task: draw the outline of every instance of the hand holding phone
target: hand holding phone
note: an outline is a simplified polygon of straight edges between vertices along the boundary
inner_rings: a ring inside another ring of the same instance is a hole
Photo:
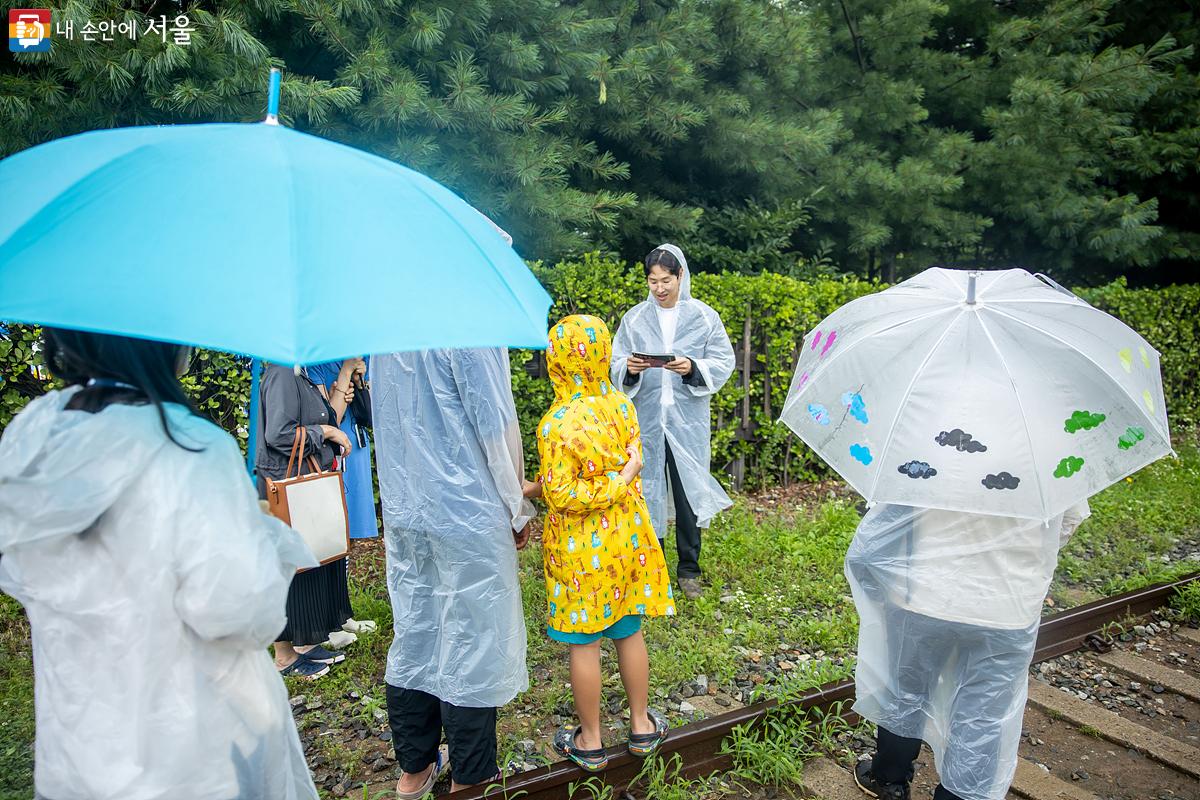
[[[649,354],[634,352],[631,355],[643,362],[649,367],[657,368],[661,368],[676,360],[674,354]]]

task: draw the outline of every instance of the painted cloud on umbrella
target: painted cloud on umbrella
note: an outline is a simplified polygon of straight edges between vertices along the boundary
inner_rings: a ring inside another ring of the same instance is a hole
[[[937,475],[938,471],[925,462],[913,460],[902,465],[897,469],[900,473],[904,474],[913,479],[927,479]]]
[[[944,447],[953,447],[960,452],[973,453],[987,452],[987,446],[973,439],[972,435],[960,429],[956,428],[950,431],[942,431],[935,439],[936,443]]]

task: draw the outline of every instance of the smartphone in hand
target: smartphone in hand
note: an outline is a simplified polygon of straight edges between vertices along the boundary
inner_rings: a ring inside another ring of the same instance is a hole
[[[669,354],[646,354],[633,351],[632,355],[644,361],[648,362],[650,367],[655,367],[660,368],[664,367],[669,363],[675,360],[676,356]]]

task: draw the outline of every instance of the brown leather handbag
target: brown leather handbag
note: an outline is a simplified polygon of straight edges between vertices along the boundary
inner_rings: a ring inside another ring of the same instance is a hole
[[[310,455],[309,462],[314,472],[300,476],[304,438],[307,434],[303,427],[297,426],[295,440],[283,480],[266,479],[267,497],[270,513],[290,526],[300,534],[318,561],[323,565],[346,556],[349,548],[349,525],[342,472],[338,471],[321,471],[316,458]]]

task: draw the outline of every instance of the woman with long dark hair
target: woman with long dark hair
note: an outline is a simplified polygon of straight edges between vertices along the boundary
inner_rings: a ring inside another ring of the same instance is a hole
[[[315,563],[297,533],[262,511],[242,467],[239,449],[230,435],[197,416],[177,379],[188,367],[190,349],[166,343],[49,328],[44,333],[44,355],[50,371],[68,386],[31,402],[4,431],[0,451],[0,588],[24,604],[31,624],[35,672],[35,789],[38,797],[236,798],[316,798],[283,685],[264,650],[284,623],[284,601],[294,570]]]

